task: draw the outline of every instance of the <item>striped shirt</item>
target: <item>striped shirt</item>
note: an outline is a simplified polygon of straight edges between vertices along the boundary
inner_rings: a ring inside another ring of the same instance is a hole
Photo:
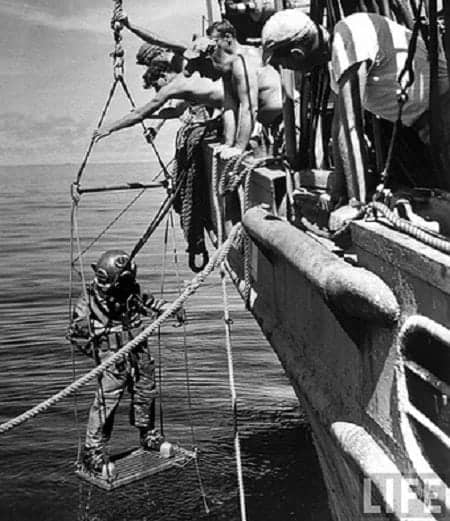
[[[396,121],[398,114],[398,94],[400,90],[398,79],[408,55],[408,47],[412,32],[405,27],[377,14],[365,13],[355,13],[338,22],[335,27],[332,45],[332,54],[330,68],[331,88],[338,93],[338,83],[343,74],[353,65],[365,61],[368,65],[368,74],[365,94],[362,103],[364,109],[389,121]],[[408,100],[403,107],[402,122],[409,127],[429,107],[429,95],[430,73],[427,49],[419,35],[417,42],[417,48],[413,59],[414,81],[407,91]],[[445,55],[441,52],[439,58],[439,93],[444,94],[449,87]],[[402,81],[409,79],[406,73]]]

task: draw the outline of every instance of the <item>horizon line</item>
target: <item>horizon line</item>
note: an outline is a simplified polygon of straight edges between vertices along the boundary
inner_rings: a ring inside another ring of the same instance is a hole
[[[63,166],[67,165],[74,166],[79,166],[79,162],[74,162],[68,161],[66,162],[59,162],[37,163],[0,163],[0,167],[8,167],[45,166]],[[90,164],[129,164],[152,163],[159,163],[156,159],[154,160],[139,160],[135,161],[131,160],[127,161],[112,161],[114,160],[106,161],[90,161]]]

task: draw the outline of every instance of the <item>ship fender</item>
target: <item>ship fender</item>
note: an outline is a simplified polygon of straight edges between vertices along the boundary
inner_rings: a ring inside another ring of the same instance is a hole
[[[356,492],[361,510],[361,519],[365,515],[378,513],[377,517],[370,517],[370,519],[389,519],[401,521],[407,519],[435,519],[428,507],[414,490],[415,480],[403,476],[396,465],[368,432],[361,426],[348,422],[334,422],[331,427],[331,431],[350,468],[356,471],[357,478],[354,485],[360,491]],[[388,481],[395,486],[395,491],[389,488]],[[407,512],[405,508],[405,495],[408,499]]]
[[[398,321],[400,314],[400,308],[394,293],[378,276],[363,268],[352,266],[305,233],[259,207],[253,207],[245,213],[243,220],[244,227],[254,242],[265,252],[269,252],[269,257],[277,256],[284,259],[312,283],[322,294],[329,307],[340,316],[358,319],[389,327]]]

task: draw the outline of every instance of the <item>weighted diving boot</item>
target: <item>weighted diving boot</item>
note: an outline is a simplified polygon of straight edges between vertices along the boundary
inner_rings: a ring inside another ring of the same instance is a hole
[[[149,429],[140,428],[140,442],[141,446],[144,450],[151,451],[149,450],[155,451],[159,451],[161,445],[164,441],[165,438],[155,429],[147,430]]]
[[[105,466],[108,462],[108,460],[103,448],[104,447],[88,447],[84,447],[82,463],[86,471],[87,471],[93,474],[102,474]]]

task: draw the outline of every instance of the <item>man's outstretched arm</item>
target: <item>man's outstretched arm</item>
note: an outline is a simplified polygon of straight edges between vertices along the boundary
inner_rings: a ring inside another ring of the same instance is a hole
[[[149,31],[141,27],[135,25],[131,23],[126,15],[121,16],[117,19],[133,33],[144,41],[151,44],[155,44],[177,53],[182,53],[187,49],[184,46],[163,40],[157,37]]]
[[[152,118],[157,119],[171,119],[177,117],[183,113],[187,105],[184,101],[176,107],[159,110],[166,102],[177,97],[182,95],[182,92],[167,85],[160,90],[150,102],[134,110],[122,118],[111,123],[103,126],[94,132],[94,137],[98,140],[122,129],[134,126],[146,119]]]

